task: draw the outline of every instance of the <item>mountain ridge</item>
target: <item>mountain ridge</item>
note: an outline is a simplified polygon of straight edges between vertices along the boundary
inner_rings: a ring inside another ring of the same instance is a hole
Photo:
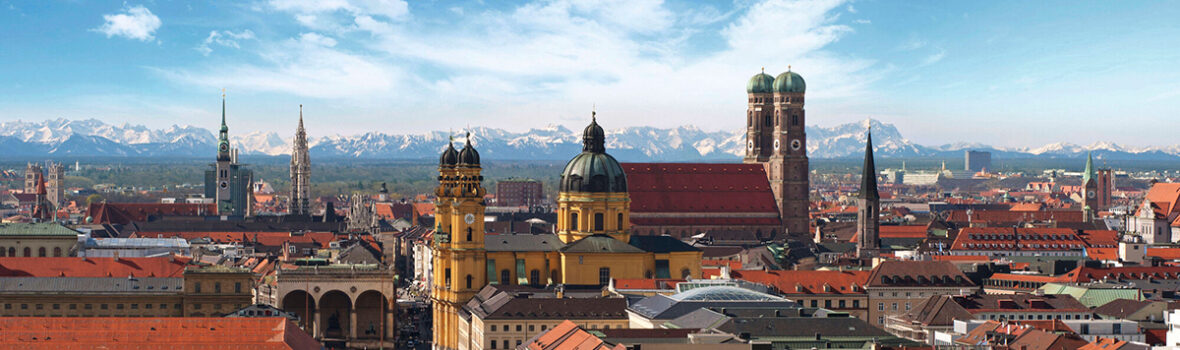
[[[9,156],[40,156],[51,155],[125,157],[200,157],[214,154],[216,139],[213,131],[199,127],[175,125],[160,130],[132,124],[113,125],[94,119],[71,120],[59,118],[39,122],[13,121],[0,123],[0,144]],[[874,135],[874,152],[880,158],[961,157],[964,150],[991,151],[994,158],[1079,158],[1091,151],[1099,159],[1180,160],[1180,145],[1143,147],[1128,147],[1108,142],[1096,142],[1089,145],[1057,142],[1037,147],[1002,148],[979,143],[960,143],[929,146],[916,144],[906,139],[894,125],[870,119],[827,127],[808,125],[808,155],[813,158],[855,158],[861,156],[866,132],[871,129]],[[706,131],[690,125],[671,128],[640,126],[606,130],[609,150],[615,157],[625,161],[732,161],[741,159],[744,153],[745,130],[723,131]],[[391,134],[372,132],[353,135],[332,135],[308,138],[312,157],[372,159],[426,159],[436,157],[450,137],[442,130],[418,134]],[[558,125],[547,125],[521,132],[485,127],[475,127],[470,130],[474,142],[486,159],[520,159],[563,160],[581,151],[581,132]],[[291,153],[291,137],[281,137],[278,133],[258,131],[234,134],[231,130],[231,143],[245,155],[286,155]],[[457,146],[466,141],[466,135],[457,135],[453,139]]]

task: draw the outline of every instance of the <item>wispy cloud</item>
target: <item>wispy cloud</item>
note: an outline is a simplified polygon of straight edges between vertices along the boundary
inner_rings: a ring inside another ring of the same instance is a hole
[[[946,51],[940,48],[938,51],[925,57],[921,62],[921,66],[925,66],[934,64],[942,60],[946,56]]]
[[[211,31],[208,36],[201,45],[196,48],[196,50],[207,56],[214,50],[210,46],[215,44],[221,46],[235,48],[240,48],[239,41],[244,40],[254,39],[256,35],[249,29],[237,32],[229,31]]]
[[[897,49],[905,51],[910,51],[920,49],[927,46],[927,41],[920,39],[915,36],[912,36],[904,42],[899,45]]]
[[[121,13],[104,15],[103,16],[105,22],[99,27],[92,30],[105,34],[109,38],[114,36],[118,36],[143,41],[151,41],[155,39],[154,34],[161,25],[161,20],[148,9],[140,5],[124,8]]]
[[[257,60],[213,67],[155,69],[162,75],[185,84],[289,93],[302,96],[345,99],[377,104],[394,111],[424,106],[444,106],[414,110],[421,123],[436,123],[440,117],[451,123],[477,122],[494,117],[498,122],[535,124],[537,119],[583,118],[582,113],[571,113],[570,109],[599,103],[601,115],[618,125],[663,123],[667,126],[690,122],[706,128],[733,126],[731,121],[708,117],[731,112],[732,101],[742,101],[744,79],[765,65],[773,75],[790,65],[807,77],[809,85],[825,87],[811,95],[820,98],[858,95],[884,73],[869,69],[875,61],[830,53],[824,48],[854,31],[851,27],[836,23],[836,12],[846,8],[842,0],[796,1],[767,0],[725,13],[703,9],[674,11],[658,0],[581,1],[577,0],[540,1],[505,10],[466,11],[462,19],[451,19],[441,26],[438,19],[416,20],[412,13],[379,14],[353,2],[311,3],[275,0],[269,3],[310,32],[273,44],[258,43]],[[695,35],[702,32],[722,40],[721,47],[686,56]],[[650,111],[684,116],[675,120],[649,117]]]

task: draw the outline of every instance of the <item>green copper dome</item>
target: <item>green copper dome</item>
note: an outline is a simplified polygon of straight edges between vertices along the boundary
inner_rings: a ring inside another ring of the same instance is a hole
[[[774,82],[774,78],[766,73],[762,72],[750,78],[747,85],[747,93],[768,93],[772,92],[772,86]]]
[[[563,171],[560,180],[560,192],[627,192],[626,176],[623,169],[617,160],[605,152],[604,137],[604,130],[599,126],[594,118],[589,126],[585,127],[583,139],[583,152],[569,161]]]
[[[773,80],[773,88],[774,92],[789,93],[804,93],[806,89],[805,83],[802,77],[796,73],[789,70],[781,74]]]

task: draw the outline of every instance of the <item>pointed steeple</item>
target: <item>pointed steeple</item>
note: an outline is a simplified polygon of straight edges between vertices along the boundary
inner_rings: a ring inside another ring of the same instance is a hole
[[[1087,161],[1082,176],[1082,183],[1084,184],[1091,180],[1095,175],[1093,166],[1093,162],[1092,151],[1088,152]]]
[[[863,167],[862,182],[860,192],[857,198],[868,199],[879,199],[879,193],[877,189],[877,182],[871,137],[871,128],[867,133],[867,138],[864,163]]]
[[[221,124],[219,134],[217,159],[219,162],[224,161],[231,161],[230,148],[230,143],[228,139],[228,127],[226,121],[226,100],[224,90],[222,88],[222,113]]]
[[[224,136],[228,131],[228,127],[226,121],[226,98],[225,91],[226,90],[222,89],[222,107],[221,124],[220,131]]]

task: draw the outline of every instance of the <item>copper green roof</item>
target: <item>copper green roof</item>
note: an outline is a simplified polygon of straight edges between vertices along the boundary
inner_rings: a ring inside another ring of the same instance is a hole
[[[804,93],[806,89],[806,85],[802,77],[796,73],[789,71],[787,71],[776,77],[773,83],[773,88],[774,92],[791,93]]]
[[[79,232],[56,223],[4,223],[0,225],[0,236],[77,236]]]
[[[1072,285],[1053,283],[1048,283],[1038,289],[1047,294],[1066,294],[1071,296],[1087,307],[1093,308],[1104,305],[1112,301],[1120,299],[1139,300],[1144,299],[1140,289],[1119,286],[1085,285]]]
[[[233,267],[221,265],[211,265],[207,266],[191,266],[186,269],[185,273],[252,273],[252,271],[248,269],[239,267]]]
[[[636,247],[609,236],[603,235],[593,235],[568,244],[559,250],[568,253],[643,253],[644,251]]]
[[[747,85],[747,93],[767,93],[772,92],[772,86],[775,78],[763,72],[750,78]]]

